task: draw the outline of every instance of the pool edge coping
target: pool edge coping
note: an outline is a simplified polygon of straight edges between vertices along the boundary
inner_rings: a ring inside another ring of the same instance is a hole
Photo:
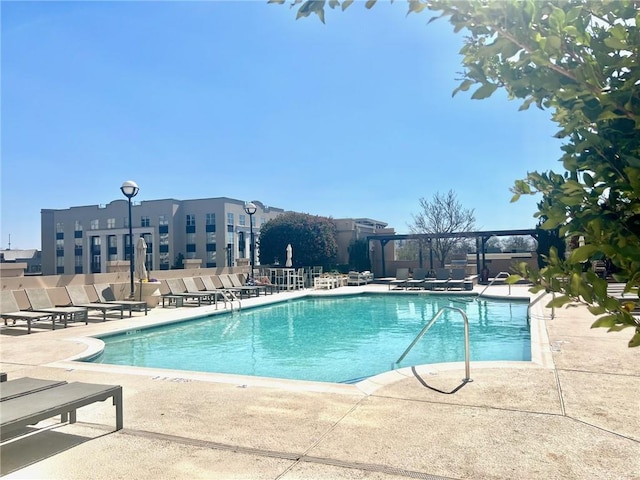
[[[85,344],[85,351],[57,361],[46,364],[46,366],[68,370],[79,370],[147,376],[154,378],[167,378],[180,381],[203,381],[217,383],[231,384],[242,387],[257,386],[295,391],[326,392],[354,395],[360,394],[369,395],[384,387],[413,376],[410,366],[381,373],[352,384],[337,383],[220,373],[186,371],[182,370],[89,363],[80,361],[99,354],[104,348],[104,342],[97,337],[119,334],[136,329],[129,326],[112,329],[108,332],[79,337],[71,337],[64,340]],[[472,362],[472,368],[554,368],[542,302],[538,301],[544,294],[534,296],[492,295],[483,297],[501,300],[529,300],[529,308],[531,361],[480,361]],[[318,295],[312,290],[285,298],[269,299],[246,308],[252,308],[305,297],[343,296],[364,293],[386,293],[382,291],[355,289],[346,292],[335,289]],[[197,313],[175,316],[164,320],[148,322],[141,329],[191,320],[215,314],[231,313],[228,309],[222,310],[199,309]],[[464,362],[448,362],[415,365],[416,368],[438,371],[445,371],[464,368]]]

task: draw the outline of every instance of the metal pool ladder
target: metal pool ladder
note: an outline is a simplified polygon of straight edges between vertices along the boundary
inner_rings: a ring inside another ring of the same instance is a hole
[[[450,306],[444,306],[439,310],[420,332],[404,352],[392,366],[392,370],[404,359],[409,352],[426,333],[429,329],[446,310],[451,310],[460,313],[464,321],[464,331],[465,353],[465,377],[463,380],[463,384],[474,381],[470,378],[469,349],[469,324],[467,315],[462,309]]]
[[[477,295],[476,300],[480,298],[489,287],[493,285],[496,281],[500,279],[507,278],[511,275],[507,272],[499,272],[485,287],[481,292]],[[508,294],[511,295],[511,284],[508,284]],[[500,276],[504,275],[504,277]]]

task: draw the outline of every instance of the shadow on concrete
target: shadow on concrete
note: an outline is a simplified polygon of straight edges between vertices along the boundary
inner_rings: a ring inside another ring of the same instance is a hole
[[[426,382],[417,372],[415,366],[412,366],[411,369],[412,372],[418,381],[425,387],[433,391],[443,394],[453,394],[460,390],[463,386],[472,381],[471,379],[463,379],[461,384],[456,387],[450,391],[445,391],[429,385]]]
[[[87,436],[61,432],[52,429],[67,426],[59,424],[53,427],[45,427],[45,429],[33,428],[27,428],[17,432],[12,432],[12,436],[2,435],[2,444],[0,450],[0,476],[4,476],[65,451],[93,439],[108,434],[104,433],[94,436]]]

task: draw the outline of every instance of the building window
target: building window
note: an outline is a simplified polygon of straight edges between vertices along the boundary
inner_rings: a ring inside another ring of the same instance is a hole
[[[78,256],[77,254],[75,257],[75,267],[74,269],[76,274],[80,274],[83,273],[83,260],[82,255]]]
[[[56,262],[56,273],[59,274],[64,274],[64,257],[57,257]]]
[[[74,237],[77,239],[81,239],[83,236],[83,231],[81,230],[76,230],[74,233]]]
[[[123,237],[124,239],[124,260],[130,260],[131,248],[131,240],[129,235],[125,234]]]
[[[206,246],[206,251],[209,252],[215,252],[216,250],[216,243],[207,243]]]
[[[186,244],[186,250],[188,253],[192,253],[196,252],[196,245],[194,244]]]
[[[234,225],[234,214],[232,213],[227,213],[227,225]]]
[[[160,225],[158,230],[160,234],[168,234],[169,230],[169,226],[167,225]]]
[[[186,217],[186,226],[194,226],[196,225],[195,220],[195,215],[189,214],[187,214]]]
[[[167,225],[168,225],[168,220],[166,216],[167,215],[159,215],[158,220],[159,218],[159,222],[158,224],[162,226]]]
[[[74,230],[77,232],[82,232],[83,230],[83,229],[82,225],[80,221],[76,220],[74,226]]]
[[[215,221],[216,218],[215,213],[207,213],[206,216],[206,225],[215,225],[216,222]]]
[[[216,239],[216,237],[215,232],[207,232],[206,235],[206,243],[210,244],[211,243],[215,243]]]
[[[159,264],[160,270],[169,270],[170,268],[170,264],[168,251],[168,249],[166,253],[161,251],[159,255]],[[161,249],[162,251],[162,246]]]
[[[58,222],[57,224],[56,222],[56,233],[63,233],[63,229],[64,225],[62,222]]]
[[[64,233],[62,232],[57,232],[56,235],[56,239],[59,240],[63,239],[64,237]]]
[[[107,221],[107,229],[112,229],[116,228],[116,219],[114,218],[108,218]]]
[[[99,229],[99,219],[92,219],[90,222],[90,228],[91,230],[95,230]]]
[[[141,227],[150,227],[150,217],[148,216],[142,216],[141,219]]]
[[[227,235],[227,243],[230,244],[234,243],[234,236],[233,232],[228,232]]]
[[[82,257],[83,251],[83,247],[82,240],[81,238],[77,238],[75,239],[74,248],[74,255]]]
[[[240,214],[239,217],[239,225],[241,226],[245,226],[246,224],[246,216],[244,214]]]
[[[64,240],[62,239],[56,239],[56,250],[57,252],[64,251]]]
[[[216,252],[214,251],[208,251],[206,257],[206,267],[208,268],[212,268],[217,266],[216,263]]]
[[[242,258],[246,258],[245,253],[245,237],[244,232],[239,232],[238,235],[238,243],[239,257]]]
[[[107,238],[108,249],[107,253],[108,257],[107,257],[109,261],[114,261],[118,259],[117,252],[118,254],[117,243],[117,236],[115,235],[109,235]]]

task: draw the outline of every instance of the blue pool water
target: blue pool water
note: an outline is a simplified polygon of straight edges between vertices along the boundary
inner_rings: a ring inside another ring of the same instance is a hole
[[[350,382],[387,371],[430,319],[445,305],[462,309],[470,319],[470,361],[491,360],[530,360],[530,339],[526,302],[492,301],[421,295],[366,294],[357,296],[313,297],[286,302],[110,336],[101,338],[106,344],[103,354],[91,361],[99,363],[223,373],[333,382]],[[401,363],[400,367],[419,364],[460,361],[464,360],[464,323],[461,314],[447,310]]]

